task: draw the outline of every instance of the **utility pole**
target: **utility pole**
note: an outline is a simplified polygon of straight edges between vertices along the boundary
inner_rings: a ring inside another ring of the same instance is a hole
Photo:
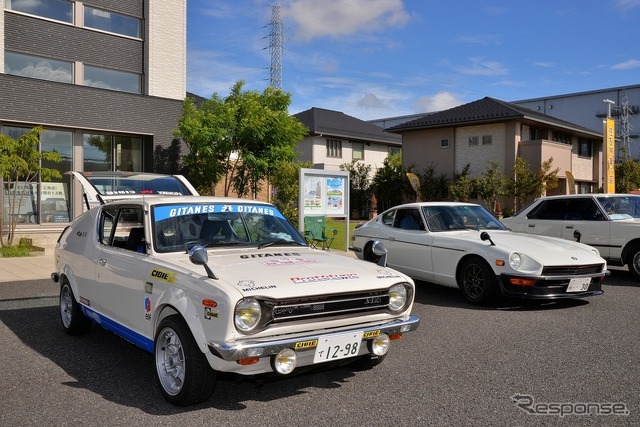
[[[272,5],[272,16],[270,24],[271,30],[269,48],[271,58],[270,75],[270,85],[277,89],[282,89],[282,67],[281,63],[282,49],[282,23],[280,17],[280,5]]]

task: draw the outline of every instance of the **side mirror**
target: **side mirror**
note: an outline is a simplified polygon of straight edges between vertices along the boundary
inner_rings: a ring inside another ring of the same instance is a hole
[[[203,265],[208,277],[215,280],[218,280],[218,277],[213,272],[207,264],[208,260],[208,255],[207,251],[205,247],[201,245],[194,245],[188,252],[189,258],[192,263],[196,265]]]
[[[488,232],[484,231],[480,234],[480,237],[482,241],[487,241],[487,240],[492,244],[490,245],[495,246],[495,243],[492,241],[490,236]]]
[[[577,230],[574,230],[573,235],[573,237],[577,240],[575,241],[580,242],[581,237],[581,233]]]
[[[388,251],[384,246],[379,240],[375,240],[372,246],[372,252],[373,252],[375,256],[379,257],[377,264],[384,267],[386,266],[387,258]]]

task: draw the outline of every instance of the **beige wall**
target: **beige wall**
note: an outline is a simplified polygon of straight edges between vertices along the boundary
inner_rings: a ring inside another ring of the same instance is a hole
[[[471,176],[478,176],[482,174],[491,161],[498,160],[503,165],[506,145],[506,127],[504,123],[488,125],[459,127],[456,129],[455,158],[455,172],[461,172],[466,165],[470,163],[470,172]],[[492,141],[490,145],[482,145],[482,136],[492,136]],[[479,141],[478,145],[474,146],[469,146],[469,137],[478,137]]]
[[[450,179],[453,175],[455,156],[454,149],[455,151],[455,128],[442,128],[444,129],[425,130],[403,133],[402,148],[403,166],[407,167],[414,166],[417,173],[422,174],[427,167],[434,165],[437,174],[445,173]],[[442,139],[449,139],[449,148],[441,148],[440,143]]]

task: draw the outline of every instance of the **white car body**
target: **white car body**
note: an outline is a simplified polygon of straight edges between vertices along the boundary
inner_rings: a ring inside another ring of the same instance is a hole
[[[473,303],[486,303],[499,288],[503,295],[527,298],[553,298],[580,297],[601,294],[600,280],[608,273],[606,261],[598,255],[596,250],[584,244],[553,238],[514,233],[507,230],[481,206],[469,203],[427,202],[397,206],[382,213],[354,231],[351,248],[362,259],[376,261],[378,257],[372,253],[373,245],[383,246],[386,253],[386,265],[416,279],[452,287],[460,287],[466,299]],[[487,273],[482,279],[466,280],[465,275],[469,268],[468,273]],[[490,287],[485,294],[477,280],[484,280]],[[401,224],[407,217],[414,218],[409,226]],[[451,215],[451,220],[444,221],[440,219],[444,215]],[[520,265],[514,268],[514,259],[517,255]]]
[[[218,371],[250,375],[274,372],[274,366],[280,362],[296,367],[318,365],[324,362],[366,360],[374,364],[385,356],[373,353],[372,348],[388,338],[395,338],[418,327],[419,319],[411,314],[415,286],[410,278],[396,271],[323,251],[310,249],[300,235],[272,205],[248,200],[213,197],[174,196],[170,197],[147,197],[112,202],[87,211],[73,222],[62,234],[55,248],[55,272],[51,277],[61,283],[61,315],[65,331],[74,333],[86,330],[86,322],[79,313],[155,355],[159,383],[166,398],[175,404],[189,404],[207,399],[214,388],[205,384],[199,394],[190,389],[194,379]],[[217,227],[225,222],[236,227],[224,238],[221,229],[204,236],[209,223]],[[199,376],[184,359],[205,360],[209,367]],[[329,355],[327,348],[333,341],[335,348],[347,353]],[[188,352],[191,339],[197,351]]]
[[[600,255],[613,265],[628,265],[632,274],[640,281],[640,196],[628,194],[575,194],[569,195],[543,197],[538,199],[513,216],[503,219],[502,223],[513,231],[532,234],[556,237],[581,242],[598,249]]]

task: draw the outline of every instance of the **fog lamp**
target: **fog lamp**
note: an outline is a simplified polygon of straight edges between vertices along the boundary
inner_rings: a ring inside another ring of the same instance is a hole
[[[374,338],[369,342],[369,348],[370,352],[377,356],[381,356],[385,355],[388,351],[390,344],[390,339],[388,335],[382,332],[381,334]]]
[[[289,348],[285,348],[277,353],[272,359],[272,366],[275,371],[281,374],[289,374],[296,368],[297,364],[297,355],[294,350]]]

